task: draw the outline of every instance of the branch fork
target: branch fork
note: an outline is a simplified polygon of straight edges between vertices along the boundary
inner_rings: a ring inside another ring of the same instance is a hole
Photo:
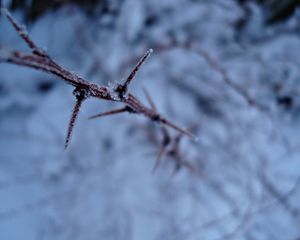
[[[2,14],[6,17],[18,34],[32,51],[28,53],[15,50],[7,49],[0,45],[0,62],[4,62],[27,67],[55,75],[68,84],[74,87],[73,96],[74,94],[76,100],[69,123],[65,143],[65,148],[68,147],[72,134],[74,126],[82,105],[85,100],[91,97],[109,101],[118,102],[124,105],[123,107],[103,113],[100,113],[90,117],[90,119],[127,112],[128,113],[141,114],[152,121],[156,122],[167,127],[172,128],[180,133],[189,137],[195,140],[196,138],[188,131],[179,127],[158,113],[149,94],[144,90],[145,95],[149,102],[151,107],[147,107],[140,102],[135,96],[128,91],[130,85],[141,67],[149,57],[153,51],[152,48],[148,50],[132,70],[124,83],[119,83],[115,89],[111,90],[108,87],[90,83],[86,80],[75,73],[64,68],[50,57],[47,52],[38,47],[35,43],[29,36],[25,28],[18,24],[6,8],[1,9]]]

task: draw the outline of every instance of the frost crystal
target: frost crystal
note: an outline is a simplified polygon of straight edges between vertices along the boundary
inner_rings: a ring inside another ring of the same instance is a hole
[[[83,89],[75,88],[73,92],[73,95],[78,99],[85,99],[89,97],[90,95],[90,91],[86,89]]]

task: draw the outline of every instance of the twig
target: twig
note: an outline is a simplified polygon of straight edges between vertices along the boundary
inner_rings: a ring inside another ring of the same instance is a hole
[[[17,65],[24,66],[38,70],[58,76],[59,78],[75,88],[74,93],[76,101],[69,124],[65,144],[66,149],[71,138],[72,132],[82,104],[84,100],[90,97],[122,103],[124,108],[92,116],[91,118],[93,118],[125,112],[141,114],[153,121],[171,128],[194,139],[196,138],[188,131],[179,127],[158,113],[153,107],[149,108],[145,106],[132,94],[128,92],[128,88],[133,79],[136,75],[140,68],[153,51],[152,49],[148,50],[142,58],[138,62],[129,75],[124,83],[118,84],[114,90],[110,90],[108,87],[89,83],[88,81],[58,64],[44,51],[35,44],[31,39],[27,33],[27,31],[16,22],[7,9],[2,8],[2,13],[9,21],[20,36],[31,50],[31,53],[26,53],[15,50],[9,50],[0,46],[0,61]]]

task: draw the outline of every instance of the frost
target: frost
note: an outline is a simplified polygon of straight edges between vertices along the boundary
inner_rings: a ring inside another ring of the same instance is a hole
[[[147,52],[146,54],[149,55],[147,54],[152,54],[154,50],[150,48]]]

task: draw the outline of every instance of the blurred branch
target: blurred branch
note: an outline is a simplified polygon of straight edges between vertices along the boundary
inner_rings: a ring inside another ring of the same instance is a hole
[[[219,74],[220,74],[222,81],[244,99],[248,105],[255,108],[261,112],[262,112],[268,115],[269,113],[269,108],[265,107],[258,103],[256,99],[249,95],[249,93],[242,87],[238,84],[233,81],[229,76],[225,68],[209,53],[206,50],[202,49],[198,49],[194,46],[194,42],[180,43],[179,43],[175,41],[172,44],[168,45],[157,45],[156,48],[160,51],[164,51],[169,50],[173,48],[179,48],[187,50],[192,52],[198,55],[204,59],[211,68]]]
[[[265,190],[267,190],[268,193],[277,200],[279,204],[283,206],[283,208],[287,210],[287,211],[292,217],[298,221],[300,220],[299,217],[299,211],[291,206],[288,200],[288,198],[295,190],[299,188],[300,184],[300,176],[297,180],[293,188],[286,194],[282,194],[275,186],[267,177],[265,173],[262,171],[260,171],[259,176],[259,178],[260,182]]]

